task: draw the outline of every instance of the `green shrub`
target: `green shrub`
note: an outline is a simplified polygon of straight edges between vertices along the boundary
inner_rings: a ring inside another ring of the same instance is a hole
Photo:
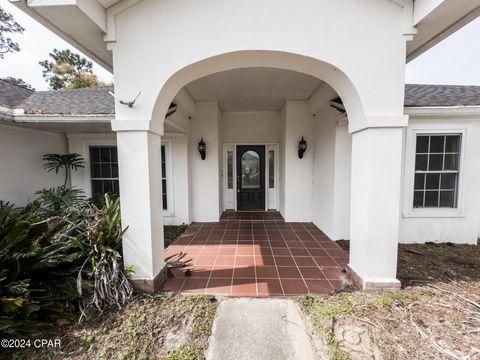
[[[71,302],[79,297],[76,291],[76,271],[81,258],[81,254],[72,242],[64,239],[53,239],[51,228],[56,228],[56,224],[40,221],[36,213],[25,209],[15,209],[11,205],[0,202],[0,333],[12,336],[22,336],[34,331],[36,322],[41,319],[46,320],[52,320],[59,313],[72,310]]]
[[[70,318],[80,308],[85,316],[93,307],[101,311],[113,305],[121,306],[131,295],[132,289],[123,270],[121,251],[121,240],[123,233],[120,222],[120,209],[118,199],[113,201],[106,195],[104,207],[97,207],[88,203],[80,190],[61,187],[38,191],[39,198],[23,208],[14,208],[11,204],[0,202],[0,337],[12,337],[31,336],[36,330],[40,322],[57,322]]]

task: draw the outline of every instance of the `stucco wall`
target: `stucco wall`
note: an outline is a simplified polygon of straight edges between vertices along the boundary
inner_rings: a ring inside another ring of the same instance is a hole
[[[324,232],[331,237],[334,233],[334,224],[333,220],[334,214],[333,210],[334,206],[335,182],[334,174],[335,164],[335,131],[336,127],[334,110],[327,104],[323,109],[319,111],[314,119],[315,133],[315,137],[314,158],[313,200],[313,222]]]
[[[351,181],[350,177],[351,165],[351,138],[346,125],[346,118],[327,104],[314,117],[315,133],[314,167],[313,186],[313,222],[333,240],[350,239],[350,193]]]
[[[285,170],[286,166],[285,157],[285,146],[284,146],[286,139],[286,118],[287,112],[286,107],[286,103],[284,103],[281,110],[280,115],[280,137],[279,160],[279,186],[280,190],[279,195],[279,211],[285,219],[285,190],[284,192],[285,184]]]
[[[143,1],[115,16],[115,41],[111,43],[116,74],[116,93],[119,98],[129,98],[141,88],[142,92],[135,109],[117,105],[116,120],[125,124],[114,124],[114,128],[129,126],[131,120],[142,122],[152,120],[161,122],[168,106],[179,90],[189,82],[216,72],[242,67],[267,66],[303,72],[324,80],[336,89],[349,109],[354,128],[358,129],[370,122],[368,117],[373,116],[372,123],[376,123],[380,114],[401,116],[402,112],[406,35],[414,30],[407,26],[410,4],[403,7],[391,1],[369,0],[365,1],[347,0],[338,2],[303,0],[294,3],[286,1],[257,1],[229,2],[210,0],[200,3],[188,0],[184,1]],[[137,41],[146,35],[155,41]],[[318,34],[322,34],[322,41],[318,41]],[[371,62],[372,56],[380,61]],[[171,36],[173,28],[176,36]]]
[[[280,113],[273,111],[265,111],[263,112],[223,112],[221,121],[223,129],[222,131],[224,143],[251,144],[257,143],[261,144],[270,143],[280,143]]]
[[[460,117],[454,118],[432,118],[426,121],[412,116],[410,120],[409,130],[412,126],[426,126],[425,132],[446,128],[445,132],[454,131],[449,129],[466,129],[464,156],[461,160],[463,164],[463,182],[460,193],[461,201],[459,215],[445,216],[433,209],[430,216],[424,216],[420,217],[408,214],[408,208],[411,202],[405,189],[403,195],[403,214],[400,224],[400,235],[399,242],[404,243],[443,242],[462,243],[475,243],[480,233],[479,227],[480,211],[480,123],[476,121],[465,120]],[[412,160],[408,158],[408,151],[406,151],[405,168],[408,168],[407,162]],[[404,180],[410,174],[404,173]]]
[[[284,203],[284,217],[286,221],[293,222],[312,222],[313,163],[315,144],[313,118],[310,112],[306,101],[286,101],[285,130],[285,142],[280,146],[284,148],[283,156],[284,158],[284,186],[283,190],[285,194]],[[302,137],[307,141],[307,150],[301,160],[298,156],[298,144]]]
[[[36,191],[44,188],[57,186],[63,184],[64,174],[60,173],[57,175],[53,172],[48,173],[43,167],[42,155],[49,153],[67,153],[67,142],[65,136],[53,133],[39,131],[6,125],[0,125],[0,175],[0,200],[8,201],[20,206],[24,205],[33,199]]]
[[[335,240],[346,239],[350,239],[350,214],[351,208],[350,204],[351,192],[351,168],[352,146],[352,137],[347,128],[346,121],[342,116],[339,120],[337,113],[336,115],[335,152],[335,171],[334,175],[335,181],[334,212],[333,222],[334,226],[334,233],[331,238]]]
[[[191,119],[190,126],[190,161],[191,171],[190,175],[191,205],[191,220],[198,222],[215,222],[219,220],[220,212],[220,181],[219,176],[220,172],[219,153],[220,146],[219,129],[220,114],[218,110],[218,106],[216,102],[198,102],[195,116]],[[198,143],[202,136],[206,144],[206,159],[202,161],[198,150]]]

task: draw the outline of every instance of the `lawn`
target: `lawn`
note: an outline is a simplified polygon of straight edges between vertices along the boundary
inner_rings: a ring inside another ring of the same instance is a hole
[[[153,296],[143,295],[136,295],[123,309],[110,312],[101,317],[90,319],[85,323],[81,324],[58,326],[41,334],[38,338],[61,339],[61,348],[25,349],[11,355],[18,359],[72,359],[79,360],[102,359],[140,359],[193,360],[204,360],[204,351],[206,350],[217,305],[215,298],[200,296],[178,296],[167,294]]]
[[[480,247],[472,245],[434,244],[423,245],[400,245],[398,270],[400,279],[404,287],[398,291],[368,292],[344,292],[331,296],[307,296],[299,299],[315,337],[318,352],[331,359],[472,359],[480,359]]]

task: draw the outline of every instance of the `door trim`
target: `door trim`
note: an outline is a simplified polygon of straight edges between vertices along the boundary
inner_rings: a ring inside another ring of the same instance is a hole
[[[236,150],[238,146],[260,145],[265,147],[265,207],[264,211],[273,210],[279,211],[280,189],[279,183],[280,173],[280,151],[279,143],[273,143],[269,142],[265,143],[260,143],[256,142],[248,143],[243,142],[241,143],[224,143],[223,146],[222,183],[223,207],[223,211],[230,210],[238,211],[236,191],[237,189],[237,164],[236,160],[237,154]],[[275,153],[275,170],[274,181],[275,185],[274,189],[269,189],[268,185],[268,151],[272,149]],[[227,155],[228,151],[233,151],[233,189],[228,189],[227,164]],[[268,209],[269,199],[269,192],[272,197],[272,191],[275,197],[275,209]],[[233,202],[228,200],[233,197]]]
[[[237,151],[237,183],[236,196],[237,208],[242,211],[264,211],[267,206],[266,201],[266,145],[237,145],[236,149]],[[242,177],[243,179],[243,163],[245,154],[250,153],[257,154],[257,158],[259,163],[259,179],[258,186],[250,187],[244,187]]]

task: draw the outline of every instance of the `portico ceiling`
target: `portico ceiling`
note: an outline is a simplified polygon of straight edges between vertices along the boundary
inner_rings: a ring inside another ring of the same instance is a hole
[[[217,101],[221,109],[226,112],[233,111],[279,111],[286,100],[307,100],[323,81],[305,74],[292,71],[269,68],[243,68],[218,73],[196,80],[185,87],[196,101]]]

